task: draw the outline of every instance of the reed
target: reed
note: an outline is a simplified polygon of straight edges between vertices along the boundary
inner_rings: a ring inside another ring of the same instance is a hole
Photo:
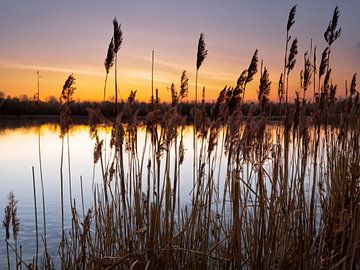
[[[5,240],[6,250],[7,264],[9,270],[10,268],[10,263],[9,250],[8,241],[10,238],[10,232],[11,214],[11,204],[9,203],[10,204],[5,207],[5,213],[3,222],[3,226],[5,230]]]
[[[205,34],[201,33],[199,38],[197,51],[196,66],[195,88],[195,103],[193,115],[193,128],[194,126],[193,135],[193,184],[194,186],[197,181],[197,168],[198,167],[197,156],[198,152],[197,147],[197,139],[196,141],[197,128],[199,123],[197,123],[198,113],[197,109],[198,105],[198,73],[200,68],[208,53],[208,52],[205,48],[205,44],[204,35]]]
[[[106,58],[104,62],[105,69],[106,73],[104,85],[104,90],[103,99],[104,103],[106,99],[106,88],[108,76],[110,70],[114,63],[114,38],[112,37],[110,42],[109,45]]]
[[[65,228],[64,230],[65,225],[64,206],[64,184],[63,171],[64,149],[64,136],[68,134],[72,120],[71,117],[71,112],[70,105],[72,101],[72,97],[76,89],[75,84],[75,78],[73,74],[68,76],[68,77],[63,86],[60,99],[63,103],[60,114],[60,135],[62,142],[61,147],[60,170],[60,184],[61,214],[61,229],[62,227],[61,236],[61,241],[60,245],[61,253],[62,269],[65,256]],[[70,196],[70,205],[72,205],[72,200]],[[69,175],[70,177],[70,166],[69,168]],[[70,179],[69,177],[69,183],[71,185]]]
[[[117,75],[117,58],[118,52],[122,43],[123,38],[122,34],[123,35],[121,28],[121,24],[119,24],[116,18],[114,18],[113,23],[113,30],[114,28],[113,35],[113,48],[115,71],[115,108],[114,113],[115,111],[115,117],[117,116],[118,108],[118,94]],[[109,49],[111,49],[111,43],[109,46]]]
[[[38,221],[37,208],[36,189],[36,182],[35,178],[34,167],[32,167],[32,171],[33,187],[34,208],[34,212],[35,228],[35,233],[36,249],[35,254],[34,265],[38,265],[39,244],[38,229]]]

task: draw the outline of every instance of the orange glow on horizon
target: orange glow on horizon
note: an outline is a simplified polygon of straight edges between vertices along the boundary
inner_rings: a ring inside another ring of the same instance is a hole
[[[76,90],[74,94],[74,100],[87,101],[101,101],[103,97],[105,74],[102,61],[103,54],[94,56],[99,64],[81,65],[74,63],[52,66],[48,63],[41,65],[17,64],[0,59],[0,91],[7,95],[14,96],[26,95],[31,99],[37,91],[37,70],[40,70],[40,99],[45,101],[48,96],[59,97],[64,83],[69,74],[74,73],[76,80]],[[198,91],[198,100],[201,100],[202,89],[205,85],[206,92],[205,97],[207,101],[215,101],[219,93],[225,86],[235,86],[238,78],[242,71],[248,67],[253,53],[253,49],[246,49],[246,56],[241,57],[237,54],[232,56],[232,52],[226,52],[222,54],[215,50],[212,55],[211,50],[221,45],[216,42],[214,48],[209,40],[208,45],[209,54],[199,70]],[[189,92],[186,101],[194,101],[195,85],[195,64],[192,56],[193,52],[187,51],[189,56],[183,58],[179,55],[164,55],[160,53],[155,55],[154,88],[159,90],[160,101],[167,102],[171,100],[170,86],[173,82],[178,91],[180,87],[180,79],[182,72],[186,70],[189,81]],[[151,101],[151,58],[144,55],[136,57],[130,54],[120,54],[118,65],[118,89],[120,99],[126,100],[131,90],[137,90],[136,101]],[[253,80],[247,85],[245,101],[256,101],[259,83],[260,63],[262,59],[270,74],[271,85],[270,100],[277,102],[278,82],[282,68],[282,48],[273,49],[265,47],[259,51],[258,71]],[[338,56],[334,53],[332,79],[333,83],[338,85],[338,95],[344,95],[344,80],[350,81],[352,76],[356,71],[356,59],[347,66],[343,59],[352,58],[342,51]],[[297,57],[297,63],[289,79],[289,97],[292,101],[296,91],[301,92],[300,83],[300,71],[303,66],[303,60],[300,51]],[[106,97],[108,101],[114,96],[114,67],[111,68],[107,82]],[[310,86],[306,97],[312,97],[313,85]]]
[[[31,99],[37,91],[37,83],[36,70],[15,70],[0,68],[0,75],[7,80],[1,80],[1,86],[0,91],[13,97],[17,96],[26,95]],[[137,90],[136,100],[148,102],[151,98],[151,71],[144,70],[124,72],[124,74],[121,69],[118,75],[118,88],[120,100],[126,100],[131,90]],[[105,75],[101,76],[101,71],[96,71],[100,75],[77,74],[75,71],[76,83],[76,90],[74,94],[74,100],[85,101],[102,101],[103,97]],[[230,74],[222,79],[207,73],[200,70],[199,74],[198,91],[198,100],[201,100],[203,87],[205,86],[205,97],[206,101],[215,101],[220,91],[226,86],[235,86],[238,74],[234,72],[233,79],[229,79]],[[63,84],[67,77],[70,73],[51,71],[40,71],[40,100],[46,100],[51,96],[58,98],[61,92]],[[155,71],[154,78],[154,90],[158,88],[160,101],[165,102],[171,101],[171,97],[170,86],[173,81],[178,92],[180,85],[181,70],[176,75],[161,71]],[[245,97],[245,101],[256,101],[259,82],[259,74],[256,74],[254,80],[247,85]],[[289,89],[289,93],[291,100],[294,96],[296,91],[301,92],[299,75],[295,73],[290,75]],[[271,101],[277,101],[278,73],[272,73],[270,69],[270,78],[272,82],[270,96]],[[107,100],[113,100],[114,94],[114,75],[110,74],[107,82],[106,97]],[[195,86],[194,79],[195,75],[187,72],[189,80],[189,91],[188,96],[184,101],[190,101],[194,100]],[[336,77],[335,83],[339,84],[338,91],[338,95],[344,95],[344,82],[351,79],[351,72],[346,78],[346,74]],[[312,97],[313,89],[313,85],[310,85],[306,96]]]
[[[206,48],[208,54],[199,71],[198,92],[200,101],[202,88],[206,86],[206,101],[214,101],[224,86],[234,86],[241,72],[248,67],[255,50],[258,49],[258,73],[247,87],[245,101],[256,101],[261,61],[267,68],[272,82],[270,96],[270,100],[277,101],[278,81],[283,70],[287,17],[292,4],[263,1],[210,1],[205,4],[197,1],[164,2],[160,1],[142,1],[135,3],[128,1],[122,3],[114,2],[106,4],[98,1],[85,1],[71,2],[71,10],[63,3],[40,1],[33,3],[20,4],[15,1],[10,1],[3,4],[0,31],[2,39],[0,46],[0,91],[11,96],[27,95],[31,99],[37,91],[37,71],[40,70],[40,99],[45,101],[48,96],[59,97],[66,78],[73,72],[76,78],[75,100],[101,101],[103,97],[105,74],[104,61],[113,31],[112,19],[116,16],[122,25],[123,41],[117,54],[118,88],[121,99],[126,100],[131,90],[137,90],[136,100],[149,102],[151,95],[151,51],[155,50],[154,88],[159,90],[160,101],[171,101],[170,87],[173,82],[179,90],[181,73],[186,69],[189,80],[189,88],[188,101],[194,100],[195,74],[197,47],[200,33],[204,33]],[[324,39],[324,32],[330,21],[335,6],[332,1],[318,3],[304,1],[297,4],[296,21],[290,32],[292,39],[298,37],[298,51],[295,68],[291,73],[289,80],[289,99],[293,100],[296,91],[301,91],[300,82],[300,71],[304,65],[304,53],[317,47],[317,67],[321,58],[321,54],[327,45]],[[342,29],[341,37],[332,45],[330,61],[332,83],[338,86],[338,96],[344,95],[345,80],[350,81],[354,73],[360,73],[360,48],[358,19],[359,1],[338,3],[340,11],[339,25]],[[107,98],[109,101],[114,94],[114,67],[111,68],[107,86]],[[314,88],[310,85],[307,96],[311,98]]]
[[[74,73],[76,80],[76,90],[74,94],[74,100],[87,101],[102,101],[104,88],[105,70],[101,65],[77,65],[73,63],[65,67],[61,66],[15,64],[9,60],[5,61],[0,59],[0,91],[7,95],[14,96],[26,95],[31,99],[37,91],[37,70],[40,70],[40,99],[45,100],[50,96],[59,98],[63,84],[69,74]],[[210,43],[209,53],[199,71],[198,90],[198,100],[201,100],[202,89],[205,85],[205,100],[214,101],[225,86],[235,86],[240,73],[248,66],[254,50],[247,49],[246,57],[240,57],[236,54],[232,57],[228,54],[220,54],[215,51],[212,56]],[[195,69],[192,57],[181,58],[180,56],[165,56],[159,53],[159,56],[155,55],[154,83],[154,91],[157,87],[159,93],[159,97],[162,102],[167,102],[171,101],[170,85],[174,82],[177,92],[180,87],[180,79],[182,72],[186,70],[189,81],[189,93],[185,101],[192,101],[195,97]],[[118,88],[120,100],[126,100],[131,90],[137,90],[136,100],[148,102],[151,98],[151,58],[147,59],[143,56],[134,57],[134,55],[120,54],[118,68]],[[282,49],[274,50],[269,54],[268,49],[264,48],[264,53],[259,49],[259,56],[258,71],[260,67],[260,61],[264,58],[264,64],[269,70],[271,83],[270,100],[277,102],[278,82],[282,68],[281,62]],[[342,65],[340,69],[336,67],[336,63],[342,64],[341,60],[334,58],[333,63],[335,67],[332,74],[334,84],[338,84],[338,95],[344,95],[344,80],[350,81],[353,74],[355,65]],[[289,99],[293,100],[296,91],[301,92],[299,75],[303,64],[299,53],[294,71],[290,74],[289,85]],[[245,98],[246,102],[257,100],[257,90],[259,85],[259,70],[253,79],[247,86]],[[114,96],[114,66],[110,71],[107,83],[106,96],[107,100],[111,100]],[[310,85],[307,94],[307,98],[312,98],[313,85]],[[181,64],[171,64],[172,62]],[[101,55],[96,58],[101,58]]]
[[[7,95],[14,96],[26,95],[31,99],[37,91],[37,70],[40,70],[40,99],[45,100],[50,96],[59,97],[64,83],[69,74],[73,73],[76,78],[76,90],[74,94],[74,100],[87,101],[102,101],[104,88],[105,72],[102,62],[103,55],[99,52],[89,64],[78,64],[72,61],[67,65],[59,61],[56,65],[52,66],[49,61],[42,60],[40,65],[31,65],[31,60],[24,61],[25,64],[18,64],[8,59],[0,59],[0,91]],[[225,86],[235,86],[238,78],[242,71],[247,68],[255,48],[241,49],[242,57],[239,51],[226,51],[220,53],[221,41],[211,40],[207,42],[208,55],[199,70],[198,89],[198,100],[200,100],[204,85],[206,90],[205,99],[209,101],[214,101]],[[183,58],[181,49],[177,54],[166,54],[167,49],[163,47],[164,53],[155,53],[154,90],[158,88],[160,100],[164,102],[171,102],[171,94],[169,90],[171,83],[175,84],[176,90],[180,89],[180,79],[182,72],[186,70],[189,81],[189,93],[185,101],[191,101],[195,99],[195,77],[194,46],[187,46]],[[148,102],[151,98],[151,56],[149,52],[142,50],[142,55],[135,56],[131,53],[120,51],[118,58],[118,88],[120,100],[126,100],[131,90],[137,90],[136,100]],[[253,80],[247,86],[245,98],[245,102],[256,101],[259,82],[261,59],[268,70],[272,82],[270,94],[270,100],[276,102],[278,98],[278,81],[282,71],[283,59],[283,49],[270,47],[266,44],[259,48],[259,56],[258,71]],[[344,88],[345,80],[350,81],[352,76],[356,71],[356,58],[346,66],[346,59],[351,59],[351,54],[343,51],[335,52],[331,61],[333,67],[332,82],[338,85],[338,95],[344,95]],[[300,71],[303,67],[302,52],[300,48],[295,69],[291,72],[289,80],[289,99],[293,100],[296,91],[301,92],[300,81]],[[114,94],[114,66],[110,71],[107,83],[106,96],[107,100],[112,100]],[[313,85],[310,86],[307,93],[307,98],[312,98]]]

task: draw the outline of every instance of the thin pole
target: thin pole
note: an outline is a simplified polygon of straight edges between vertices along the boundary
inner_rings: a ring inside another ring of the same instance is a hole
[[[152,95],[151,100],[152,108],[153,110],[154,96],[154,90],[153,86],[154,86],[153,82],[154,74],[154,50],[152,50],[152,73],[151,77],[152,75],[151,84]]]
[[[118,105],[118,97],[117,80],[117,53],[115,53],[115,106],[114,110],[115,114],[115,118],[117,117],[118,107],[117,109]]]
[[[38,88],[37,96],[37,100],[39,103],[40,99],[40,92],[39,81],[40,77],[39,70],[37,72],[37,90]]]

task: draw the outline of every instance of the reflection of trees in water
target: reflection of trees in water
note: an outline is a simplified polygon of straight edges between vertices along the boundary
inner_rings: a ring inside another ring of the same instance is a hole
[[[33,118],[23,117],[25,118],[19,117],[2,117],[0,123],[0,130],[7,129],[26,128],[37,127],[44,124],[49,124],[54,123],[54,124],[58,122],[57,118],[53,117],[45,118]]]
[[[37,133],[39,128],[40,127],[52,132],[57,132],[59,129],[59,122],[58,117],[37,117],[33,118],[29,117],[20,118],[14,117],[0,117],[0,134],[6,132],[6,130],[22,129],[27,133]],[[80,127],[84,127],[88,122],[87,118],[74,118],[73,121],[74,126],[70,127],[72,131],[76,131]]]

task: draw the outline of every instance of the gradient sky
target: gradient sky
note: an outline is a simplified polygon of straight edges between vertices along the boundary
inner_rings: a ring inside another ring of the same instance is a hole
[[[344,94],[344,80],[350,80],[355,71],[360,74],[360,0],[337,1],[329,0],[315,1],[305,0],[301,1],[233,0],[186,0],[100,1],[96,0],[58,1],[35,0],[31,1],[9,0],[2,0],[0,11],[0,91],[12,96],[27,95],[32,97],[37,90],[36,71],[40,69],[40,96],[42,100],[51,95],[59,98],[64,81],[71,72],[77,77],[75,99],[88,100],[98,100],[102,98],[105,72],[103,63],[112,33],[112,21],[115,16],[122,25],[123,35],[123,43],[118,55],[118,79],[121,98],[126,98],[130,90],[138,90],[138,100],[149,100],[151,93],[151,51],[155,49],[155,63],[154,86],[159,89],[161,101],[170,100],[170,93],[167,89],[173,81],[178,88],[182,71],[186,70],[190,80],[190,98],[193,98],[197,44],[200,33],[204,32],[208,56],[200,69],[199,86],[206,86],[207,99],[214,99],[225,85],[234,85],[241,71],[247,67],[255,49],[259,49],[259,57],[269,69],[270,77],[273,82],[271,97],[276,100],[277,92],[277,82],[283,66],[285,33],[288,13],[293,4],[297,4],[296,22],[290,34],[299,38],[299,52],[296,68],[291,77],[291,95],[300,88],[299,70],[303,67],[303,53],[310,48],[310,39],[317,48],[319,57],[326,45],[323,34],[331,18],[335,6],[339,5],[342,36],[334,43],[330,60],[333,71],[333,82],[338,84],[339,94]],[[247,99],[255,99],[258,85],[258,76],[250,84],[247,91]],[[113,68],[108,83],[108,98],[113,94]]]

